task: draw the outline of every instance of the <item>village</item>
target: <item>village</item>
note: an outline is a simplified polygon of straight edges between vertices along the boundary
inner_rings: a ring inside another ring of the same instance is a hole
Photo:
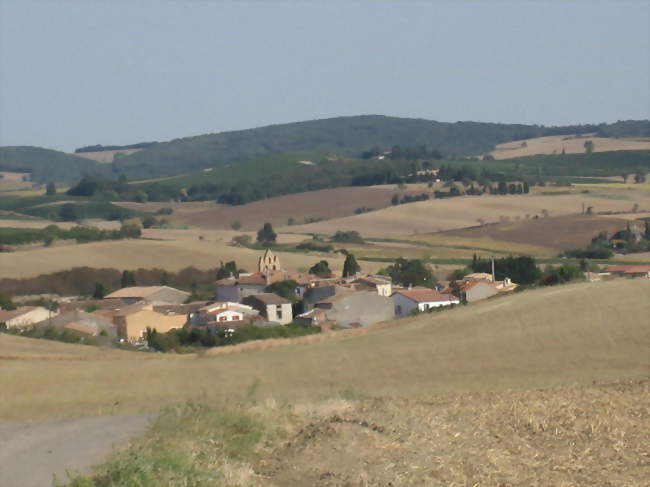
[[[0,310],[0,330],[21,334],[40,330],[43,338],[73,334],[83,343],[85,337],[94,337],[96,344],[107,345],[131,344],[147,350],[149,333],[165,334],[173,330],[196,329],[212,334],[219,332],[233,335],[244,326],[269,327],[292,325],[323,332],[362,327],[390,320],[454,307],[510,294],[518,289],[518,284],[507,277],[498,282],[494,273],[473,272],[451,281],[439,281],[432,287],[394,284],[389,276],[355,272],[338,276],[322,277],[307,273],[292,272],[284,269],[279,257],[268,248],[259,259],[257,272],[232,274],[215,281],[213,300],[191,301],[191,293],[167,286],[130,286],[121,288],[99,299],[74,296],[60,297],[53,301],[54,306],[20,306],[13,310]],[[589,282],[616,277],[650,277],[650,265],[616,265],[607,267],[603,272],[585,272],[584,276]]]

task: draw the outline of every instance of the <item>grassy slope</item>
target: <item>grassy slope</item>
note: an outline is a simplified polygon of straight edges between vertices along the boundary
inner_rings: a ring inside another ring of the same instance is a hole
[[[272,344],[261,342],[254,353],[223,355],[223,351],[200,358],[189,356],[153,356],[134,353],[119,360],[103,360],[100,350],[81,361],[72,354],[68,360],[36,359],[27,344],[21,353],[33,356],[22,360],[3,360],[0,370],[0,418],[46,417],[158,410],[161,406],[191,399],[213,402],[240,396],[247,386],[257,382],[259,398],[268,398],[312,401],[349,391],[361,394],[419,397],[445,392],[502,390],[512,388],[535,388],[565,384],[648,376],[649,370],[650,329],[647,323],[650,281],[638,279],[588,284],[576,284],[538,290],[476,304],[458,309],[399,321],[348,333],[340,332],[325,340],[321,337],[297,340],[295,346],[264,349]],[[16,339],[0,335],[0,356],[11,354]]]
[[[650,208],[650,197],[647,192],[620,191],[615,192],[580,194],[559,194],[551,196],[530,194],[522,195],[493,196],[489,195],[432,200],[392,207],[360,215],[336,219],[305,225],[287,227],[283,230],[292,232],[333,234],[338,230],[355,230],[368,237],[393,237],[442,231],[474,226],[478,225],[479,217],[488,223],[498,222],[501,217],[524,220],[528,216],[540,215],[545,208],[551,216],[577,214],[582,211],[582,204],[593,207],[593,212],[612,211],[630,211],[634,203],[638,203],[641,210]]]
[[[59,151],[27,146],[20,146],[16,147],[0,147],[0,170],[6,170],[16,172],[27,171],[33,173],[33,180],[42,183],[52,181],[72,183],[79,179],[82,174],[88,174],[109,175],[108,168],[102,167],[96,162]]]

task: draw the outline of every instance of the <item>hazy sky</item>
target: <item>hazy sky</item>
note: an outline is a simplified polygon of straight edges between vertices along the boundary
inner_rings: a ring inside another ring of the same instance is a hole
[[[551,124],[565,124],[650,118],[650,1],[415,1],[164,1],[56,1],[0,0],[0,145],[33,145],[68,150],[87,144],[124,144],[341,115],[381,114],[449,121],[465,120]]]

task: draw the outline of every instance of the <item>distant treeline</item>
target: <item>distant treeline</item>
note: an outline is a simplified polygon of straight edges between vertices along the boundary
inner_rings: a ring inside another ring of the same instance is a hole
[[[93,152],[112,151],[117,150],[140,149],[144,149],[152,147],[159,143],[154,141],[155,142],[146,142],[120,146],[114,145],[105,146],[100,144],[96,145],[88,146],[81,147],[74,150],[75,153]]]
[[[96,284],[101,284],[107,293],[120,289],[121,285],[123,272],[113,268],[104,268],[76,267],[71,269],[52,273],[44,274],[35,277],[18,279],[12,278],[0,279],[0,293],[12,296],[40,294],[57,294],[63,296],[93,296],[96,290]],[[213,286],[218,268],[204,270],[188,267],[178,272],[168,272],[161,269],[138,269],[133,271],[135,284],[144,286],[167,285],[190,292],[200,292],[211,295],[213,291]]]
[[[103,230],[93,227],[79,226],[68,229],[61,229],[55,225],[51,225],[43,229],[21,228],[12,228],[8,227],[0,228],[0,247],[3,245],[17,245],[43,242],[48,246],[56,240],[75,240],[79,243],[83,243],[107,240],[114,240],[140,237],[141,231],[139,226],[132,224],[124,223],[119,230]]]

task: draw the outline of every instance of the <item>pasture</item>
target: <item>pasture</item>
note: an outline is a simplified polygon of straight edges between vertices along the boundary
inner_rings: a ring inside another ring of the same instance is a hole
[[[364,214],[328,220],[315,223],[281,228],[284,232],[333,234],[338,230],[356,230],[366,237],[393,237],[438,232],[475,226],[485,223],[523,221],[537,216],[542,218],[545,213],[550,216],[573,215],[581,213],[583,207],[592,207],[592,212],[630,212],[635,203],[639,206],[639,212],[650,208],[650,195],[642,191],[604,191],[600,192],[543,195],[539,194],[498,196],[494,195],[473,196],[443,199],[437,199],[391,207]]]
[[[565,154],[580,154],[585,153],[584,143],[588,140],[593,141],[593,152],[625,151],[630,150],[650,150],[650,139],[644,138],[607,138],[590,136],[594,134],[584,134],[582,135],[565,135],[549,136],[509,142],[497,145],[490,153],[496,159],[505,159],[532,156],[542,154],[548,155],[555,154],[561,154],[564,150]]]
[[[0,267],[2,278],[23,278],[83,266],[99,268],[105,267],[121,269],[160,268],[170,271],[177,271],[189,266],[200,268],[214,268],[222,261],[235,260],[239,266],[250,271],[257,270],[257,262],[262,252],[228,245],[223,241],[200,240],[188,238],[171,240],[134,240],[106,241],[83,244],[32,248],[28,250],[5,253],[0,253]],[[278,252],[284,267],[290,270],[307,269],[323,258],[327,259],[334,271],[341,273],[344,258],[340,255],[326,254],[305,254],[293,252]],[[363,270],[374,271],[381,267],[379,263],[363,262]]]
[[[160,407],[189,400],[222,401],[239,395],[254,382],[260,399],[315,401],[350,391],[372,396],[419,397],[447,392],[528,389],[598,381],[648,377],[650,332],[647,321],[650,280],[638,279],[593,283],[580,283],[536,290],[455,309],[349,331],[283,341],[243,344],[237,348],[184,356],[109,352],[89,348],[46,343],[55,349],[54,358],[43,349],[44,342],[0,335],[0,357],[12,357],[0,360],[0,419],[55,417],[157,411]]]

